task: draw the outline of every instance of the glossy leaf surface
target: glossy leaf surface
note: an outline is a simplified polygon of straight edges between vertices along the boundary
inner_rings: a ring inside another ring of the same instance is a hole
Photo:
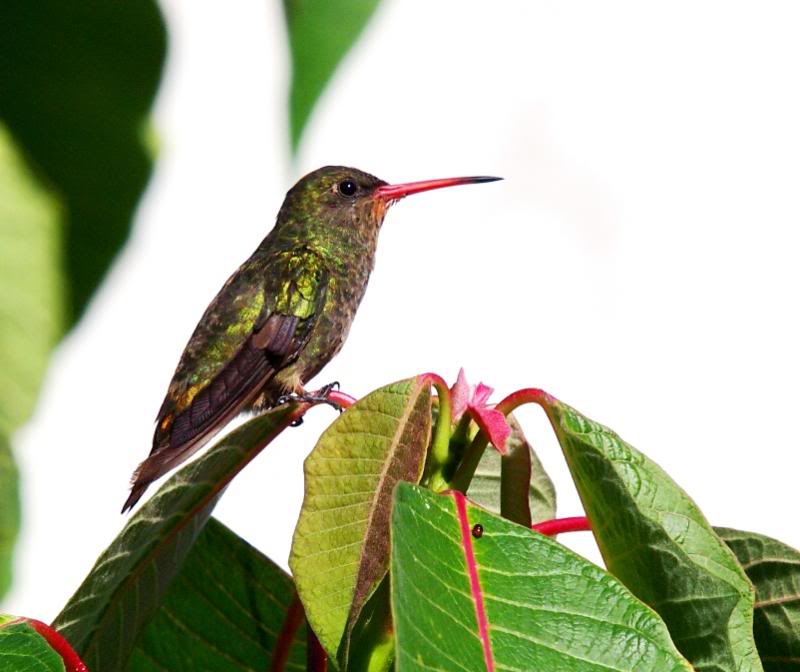
[[[309,621],[324,648],[335,657],[349,620],[353,620],[388,569],[390,511],[392,491],[398,481],[419,481],[431,432],[431,396],[429,383],[413,378],[382,387],[356,402],[327,429],[305,462],[305,498],[292,543],[290,566]]]
[[[632,592],[658,612],[667,624],[676,645],[697,670],[719,672],[757,672],[762,670],[752,633],[754,600],[752,587],[733,554],[718,537],[694,502],[662,469],[607,428],[584,417],[568,406],[550,398],[546,408],[565,455],[606,565]]]
[[[553,540],[481,509],[465,500],[458,492],[440,496],[413,485],[401,484],[396,488],[392,520],[392,595],[396,637],[397,672],[416,670],[559,670],[565,672],[636,671],[685,672],[691,669],[671,642],[663,621],[611,576]],[[482,534],[474,533],[477,524],[482,525]]]
[[[759,534],[724,528],[716,528],[717,532],[734,553],[756,589],[756,598],[754,618],[754,636],[765,672],[800,672],[800,552],[779,541]]]
[[[166,592],[207,520],[219,494],[241,468],[290,423],[299,413],[296,406],[283,406],[251,420],[221,440],[199,458],[176,473],[133,516],[117,538],[101,556],[92,570],[53,624],[72,644],[92,672],[120,671],[128,661],[134,642],[148,620],[160,606]]]
[[[131,672],[149,672],[153,670],[223,672],[230,670],[269,670],[282,627],[295,597],[293,582],[280,568],[222,524],[211,518],[199,535],[180,572],[172,582],[160,607],[139,638],[127,669]],[[288,656],[284,670],[305,670],[305,626],[297,628],[290,640],[285,643]]]

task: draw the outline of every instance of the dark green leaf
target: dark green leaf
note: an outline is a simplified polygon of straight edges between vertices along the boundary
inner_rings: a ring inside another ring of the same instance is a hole
[[[297,406],[283,406],[254,418],[218,442],[203,455],[171,477],[131,519],[113,543],[100,557],[95,566],[53,624],[70,642],[92,672],[117,672],[124,667],[130,655],[134,642],[152,614],[158,609],[168,588],[204,525],[221,491],[242,468],[298,415]]]
[[[348,623],[354,621],[365,601],[373,592],[388,569],[391,493],[399,480],[418,481],[421,474],[431,429],[431,403],[430,384],[419,379],[413,378],[383,387],[360,399],[327,429],[305,462],[305,497],[293,539],[290,564],[309,622],[324,648],[335,657]]]
[[[800,552],[779,541],[759,534],[724,528],[714,528],[734,553],[756,589],[756,598],[754,618],[754,636],[763,665],[766,672],[800,672]]]
[[[212,517],[199,535],[180,572],[172,582],[161,606],[138,640],[127,669],[131,672],[149,672],[155,668],[175,672],[201,670],[208,672],[227,672],[231,670],[268,670],[282,627],[295,596],[294,586],[289,576],[262,554]],[[305,627],[301,625],[287,643],[289,658],[284,670],[305,670]],[[294,608],[302,622],[302,609],[298,602]]]
[[[0,672],[64,672],[65,668],[62,658],[34,628],[30,623],[8,617],[0,616]]]
[[[289,112],[291,147],[296,150],[304,128],[316,101],[341,60],[356,40],[377,6],[380,0],[340,0],[334,3],[327,0],[283,0],[289,36],[292,68],[292,75],[289,96]]]
[[[502,456],[492,446],[485,450],[468,490],[469,497],[478,504],[513,521],[526,526],[555,518],[556,514],[556,497],[555,488],[534,450],[527,440],[518,422],[512,415],[508,419],[512,432],[507,442],[508,455]],[[501,482],[504,477],[506,482],[506,491],[501,499]]]
[[[61,200],[63,218],[60,236],[56,239],[67,278],[67,316],[73,320],[78,317],[128,235],[134,210],[153,167],[147,140],[149,111],[158,85],[166,49],[165,27],[154,0],[63,2],[59,0],[4,0],[0,51],[0,115],[20,148]]]
[[[573,409],[551,398],[546,408],[565,455],[607,567],[637,596],[662,616],[677,647],[697,669],[718,672],[754,672],[762,670],[753,638],[753,589],[733,554],[717,536],[693,501],[662,469],[607,428],[585,418]]]
[[[459,494],[437,495],[418,487],[401,483],[396,487],[392,519],[392,597],[396,639],[396,663],[398,672],[413,670],[486,670],[488,656],[497,670],[557,670],[565,672],[635,671],[686,672],[691,669],[672,644],[663,621],[611,576],[553,540],[501,518],[467,502],[460,511]],[[486,622],[486,639],[482,639],[478,623],[482,603]],[[475,536],[470,532],[476,524],[482,525],[483,535]],[[475,568],[475,582],[470,577],[470,567]]]

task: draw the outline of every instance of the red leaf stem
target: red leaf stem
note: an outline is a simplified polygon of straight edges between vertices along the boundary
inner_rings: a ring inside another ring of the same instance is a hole
[[[551,413],[552,406],[558,402],[552,395],[538,388],[525,388],[512,393],[497,404],[496,409],[507,415],[521,405],[528,403],[536,403],[544,409],[552,426],[553,420]],[[531,528],[550,537],[563,532],[584,531],[591,531],[591,527],[587,517],[581,516],[550,520],[535,525]]]
[[[331,402],[335,403],[344,409],[350,408],[357,400],[349,394],[339,390],[329,390],[327,397]]]
[[[533,525],[531,529],[548,536],[554,536],[558,534],[566,532],[587,531],[591,531],[591,526],[587,517],[583,516],[577,517],[568,517],[549,520]]]
[[[419,375],[418,377],[421,382],[425,382],[430,384],[436,388],[438,394],[442,395],[450,396],[450,390],[442,376],[432,372],[428,372]]]
[[[541,406],[546,410],[555,400],[549,393],[537,388],[524,388],[510,394],[497,404],[495,408],[506,416],[519,406],[528,403],[535,403]]]

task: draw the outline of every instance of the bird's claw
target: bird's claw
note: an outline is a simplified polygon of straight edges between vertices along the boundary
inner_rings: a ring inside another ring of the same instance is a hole
[[[341,413],[344,410],[341,405],[329,399],[329,394],[333,389],[337,389],[341,386],[338,381],[334,381],[325,385],[321,388],[313,392],[293,393],[278,397],[275,403],[276,406],[294,402],[307,403],[326,403]]]

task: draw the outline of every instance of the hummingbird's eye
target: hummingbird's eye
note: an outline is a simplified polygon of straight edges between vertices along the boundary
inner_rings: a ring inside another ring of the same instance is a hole
[[[345,196],[349,197],[355,195],[357,190],[357,186],[354,181],[349,179],[345,179],[338,184],[338,189],[339,193]]]

